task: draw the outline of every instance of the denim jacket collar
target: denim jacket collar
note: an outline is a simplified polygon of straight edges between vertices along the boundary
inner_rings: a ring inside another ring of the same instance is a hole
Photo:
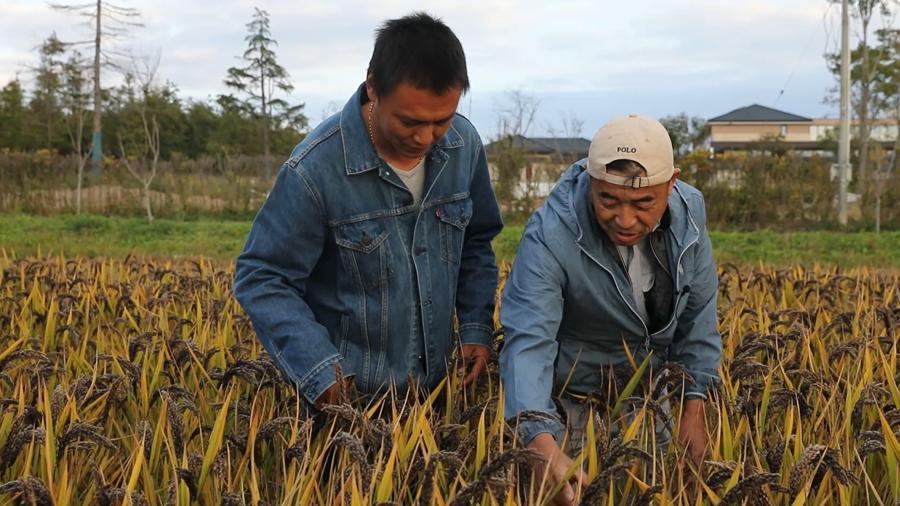
[[[362,173],[381,167],[382,160],[374,149],[365,124],[360,114],[360,106],[368,101],[365,90],[365,83],[363,83],[345,105],[341,112],[340,123],[340,132],[343,149],[346,174],[351,175]],[[462,147],[464,143],[462,137],[452,124],[447,132],[437,141],[432,150],[442,150]]]

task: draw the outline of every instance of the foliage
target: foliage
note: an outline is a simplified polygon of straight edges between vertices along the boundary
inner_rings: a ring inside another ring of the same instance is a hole
[[[785,231],[832,229],[838,227],[833,197],[836,192],[836,182],[830,179],[831,160],[825,158],[804,156],[791,152],[778,140],[758,143],[756,152],[723,154],[712,157],[708,151],[699,150],[686,155],[679,164],[682,171],[680,178],[700,189],[706,198],[707,221],[711,230],[752,230],[767,229]],[[160,217],[176,217],[195,214],[248,216],[255,213],[271,186],[272,180],[261,158],[240,156],[225,148],[215,155],[192,159],[173,149],[172,144],[162,137],[162,152],[159,170],[162,175],[153,182],[154,208]],[[49,214],[75,211],[74,200],[67,197],[76,187],[77,159],[64,157],[45,151],[29,154],[0,151],[0,210]],[[495,192],[504,210],[504,219],[510,223],[523,223],[541,202],[538,198],[527,202],[513,196],[527,158],[511,141],[507,149],[494,149],[504,144],[493,144],[490,159]],[[900,177],[891,177],[879,186],[882,201],[881,222],[883,230],[900,230]],[[87,192],[108,192],[135,187],[119,160],[107,160],[102,177],[87,177]],[[137,207],[126,201],[85,202],[87,212],[133,215]],[[165,133],[169,114],[177,114],[178,108],[163,95],[154,98],[160,119],[161,135]],[[873,222],[867,217],[859,218],[860,208],[850,205],[856,228],[871,229]],[[213,112],[196,106],[191,114],[211,122],[215,121]],[[141,126],[131,104],[122,108],[133,112],[131,128]],[[205,137],[203,132],[186,132],[188,136]],[[211,134],[208,142],[219,142]],[[129,153],[135,152],[126,144]]]
[[[154,221],[150,196],[150,187],[158,172],[161,141],[160,137],[159,116],[150,98],[157,94],[157,89],[154,81],[155,69],[148,69],[144,72],[138,71],[125,77],[128,88],[127,93],[132,101],[138,96],[138,103],[134,105],[137,113],[134,120],[140,122],[139,131],[144,135],[139,135],[140,140],[131,139],[129,144],[138,145],[137,154],[129,154],[125,147],[121,135],[118,135],[119,152],[121,161],[129,173],[142,184],[145,210],[149,222]]]
[[[531,180],[539,178],[534,169],[538,164],[526,150],[523,142],[535,121],[540,103],[538,98],[521,90],[513,89],[506,92],[502,100],[498,105],[497,132],[493,140],[488,146],[488,157],[490,165],[493,186],[504,218],[519,221],[524,220],[538,204],[538,199],[533,195]],[[580,130],[579,120],[572,115],[563,117],[563,128],[566,132]]]
[[[61,129],[57,129],[62,119],[62,98],[64,66],[62,59],[67,49],[54,33],[43,42],[39,49],[40,64],[34,71],[34,77],[35,87],[32,99],[29,104],[33,119],[36,123],[36,127],[42,130],[40,140],[46,147],[56,147],[65,144],[65,139]]]
[[[272,185],[272,179],[266,174],[260,157],[234,156],[202,157],[194,161],[174,152],[168,160],[159,160],[158,174],[149,187],[155,215],[159,217],[181,218],[199,215],[250,218],[257,211]],[[71,213],[76,211],[77,178],[75,170],[70,170],[77,162],[75,158],[64,157],[45,151],[29,154],[0,152],[0,210],[41,214]],[[146,213],[140,194],[144,186],[130,175],[121,159],[107,159],[102,175],[86,175],[83,208],[86,212],[130,216]],[[140,145],[137,138],[134,145],[125,144],[127,153],[134,154]]]
[[[751,152],[722,154],[714,157],[706,150],[698,150],[684,157],[681,163],[681,178],[701,190],[705,198],[709,228],[721,230],[754,230],[759,229],[798,230],[836,228],[837,218],[835,202],[837,183],[830,178],[831,160],[815,156],[805,156],[789,150],[777,139],[766,139],[757,144]],[[885,182],[883,198],[887,204],[882,211],[882,222],[885,228],[900,228],[900,179],[893,178]],[[859,206],[851,209],[854,219],[861,219]],[[870,221],[861,221],[862,226],[872,226]]]
[[[66,131],[72,150],[72,157],[75,161],[77,178],[76,187],[76,213],[80,215],[82,208],[82,192],[84,181],[84,169],[88,159],[93,151],[93,143],[87,143],[84,135],[88,114],[87,110],[89,98],[89,94],[87,90],[87,77],[85,63],[79,52],[74,51],[63,65],[62,77],[63,85],[61,96],[61,108],[64,114]]]
[[[136,111],[143,107],[153,110],[159,121],[162,160],[183,157],[195,159],[206,156],[221,157],[253,156],[264,154],[264,147],[259,138],[259,117],[250,110],[237,106],[225,99],[207,102],[182,98],[176,85],[170,82],[162,82],[145,95],[134,91],[134,73],[132,69],[121,86],[103,90],[103,137],[113,140],[114,149],[107,149],[107,156],[120,157],[116,139],[121,136],[127,147],[145,136]],[[88,152],[91,144],[90,128],[77,127],[94,110],[90,95],[90,74],[81,53],[51,36],[40,47],[40,64],[37,68],[32,89],[25,89],[19,79],[13,79],[0,89],[0,151],[36,152],[46,150],[66,155]],[[286,156],[303,137],[306,122],[297,106],[292,109],[290,118],[280,115],[270,128],[270,149],[279,156]],[[79,135],[78,139],[70,138],[71,134]]]
[[[878,117],[883,114],[895,114],[898,101],[898,86],[900,86],[900,30],[893,28],[886,28],[875,31],[877,45],[870,47],[864,47],[862,42],[850,52],[851,69],[850,74],[852,90],[851,98],[854,104],[854,109],[858,112],[862,106],[863,94],[860,86],[867,86],[867,112],[870,118]],[[840,54],[826,54],[826,59],[829,69],[837,79],[840,75]],[[863,52],[867,51],[868,67],[864,67]],[[832,91],[836,94],[840,91],[836,88]]]
[[[871,47],[869,28],[876,14],[887,20],[891,18],[898,4],[898,0],[855,0],[850,2],[853,16],[860,25],[853,30],[857,33],[858,41],[857,48],[848,48],[850,60],[850,98],[853,108],[853,114],[860,124],[856,133],[860,145],[856,166],[857,170],[854,179],[857,191],[865,199],[869,196],[872,184],[869,178],[870,139],[872,131],[872,120],[881,116],[887,108],[900,126],[900,103],[896,97],[897,83],[898,31],[894,29],[877,30],[876,35],[881,45],[877,47]],[[826,54],[826,61],[831,71],[840,83],[841,65],[841,54]],[[840,94],[840,86],[835,89],[835,96]],[[900,141],[894,144],[900,146]]]
[[[679,114],[663,117],[659,121],[666,129],[672,142],[674,154],[677,163],[688,153],[699,147],[703,140],[708,136],[709,132],[704,118],[696,116],[690,118],[685,112]]]
[[[491,149],[488,154],[493,171],[492,177],[493,181],[493,188],[497,199],[504,211],[504,216],[521,219],[524,213],[518,204],[520,198],[519,191],[523,169],[528,161],[526,151],[516,144],[516,137],[512,135],[505,135],[491,143]]]
[[[224,262],[234,260],[242,249],[251,225],[252,213],[248,212],[223,220],[221,216],[209,217],[196,211],[178,220],[156,219],[152,225],[139,218],[140,206],[134,202],[135,217],[114,217],[98,215],[69,215],[47,216],[0,214],[0,248],[20,256],[52,253],[73,256],[99,257],[137,255],[158,258],[205,256]],[[759,264],[776,267],[795,264],[850,267],[859,266],[900,269],[900,231],[876,233],[868,232],[781,232],[766,230],[750,232],[711,232],[714,256],[718,262],[737,262],[743,264]],[[508,223],[492,243],[498,262],[513,261],[524,226]]]
[[[26,135],[29,130],[25,127],[27,115],[25,94],[20,81],[16,78],[7,83],[0,91],[0,147],[22,149],[32,145]]]
[[[242,57],[247,66],[229,68],[225,82],[226,86],[245,96],[243,100],[232,95],[221,95],[218,100],[224,109],[242,112],[261,121],[263,153],[267,159],[270,153],[270,136],[273,127],[288,128],[300,130],[306,127],[308,119],[302,114],[303,104],[290,106],[286,100],[274,96],[278,92],[289,94],[294,88],[285,69],[277,61],[274,48],[278,43],[273,39],[269,26],[269,16],[266,11],[256,8],[252,21],[247,24],[248,34],[245,39],[249,44]]]
[[[82,258],[9,259],[0,257],[0,317],[8,331],[0,335],[0,380],[4,410],[0,414],[0,492],[5,500],[42,504],[120,503],[127,496],[132,504],[466,504],[483,502],[541,504],[547,500],[533,455],[521,449],[504,416],[496,361],[474,387],[461,389],[459,376],[452,373],[430,397],[360,399],[345,391],[345,403],[312,418],[253,335],[250,323],[230,294],[231,268],[203,261],[86,260]],[[720,269],[720,327],[723,337],[722,386],[708,404],[709,458],[694,487],[684,487],[694,473],[682,466],[677,442],[662,454],[653,448],[655,410],[665,390],[641,388],[625,400],[635,414],[630,420],[599,417],[587,437],[583,458],[591,485],[582,491],[584,503],[742,504],[895,504],[900,497],[900,414],[896,370],[900,333],[896,272],[879,274],[868,270],[741,269],[729,264]],[[608,428],[621,423],[621,438],[610,438]],[[678,401],[670,423],[678,430]]]
[[[127,53],[110,48],[112,42],[126,34],[131,29],[143,27],[142,23],[138,21],[141,15],[140,11],[134,8],[118,6],[107,1],[97,0],[96,3],[68,4],[60,4],[50,3],[50,7],[58,11],[77,15],[88,20],[86,25],[92,28],[92,35],[89,40],[67,43],[68,47],[86,45],[94,55],[91,67],[92,89],[92,145],[90,150],[92,161],[92,167],[95,172],[100,171],[103,154],[103,140],[102,117],[106,110],[103,102],[102,73],[104,67],[119,71],[125,67],[118,60],[129,57]]]

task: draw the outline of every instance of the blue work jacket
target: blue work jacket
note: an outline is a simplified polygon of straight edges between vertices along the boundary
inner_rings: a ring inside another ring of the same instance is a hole
[[[569,167],[542,207],[536,211],[527,224],[502,297],[501,321],[507,333],[500,358],[501,375],[505,391],[505,413],[509,418],[527,410],[556,412],[552,397],[566,391],[583,395],[600,390],[601,370],[628,363],[623,341],[639,363],[652,351],[651,364],[657,366],[667,360],[682,363],[696,383],[684,387],[685,397],[704,397],[708,388],[717,380],[722,347],[717,325],[716,300],[718,281],[705,222],[705,205],[700,191],[678,180],[667,202],[668,223],[663,239],[672,278],[671,313],[653,333],[638,312],[628,275],[595,218],[590,202],[590,176],[586,171],[586,159]],[[560,441],[562,426],[550,418],[524,421],[518,426],[525,444],[540,432],[550,432]]]

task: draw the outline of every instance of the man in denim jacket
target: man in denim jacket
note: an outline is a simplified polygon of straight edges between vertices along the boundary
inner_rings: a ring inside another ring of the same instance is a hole
[[[706,215],[702,193],[677,179],[671,142],[664,127],[654,119],[635,115],[614,119],[602,127],[592,140],[588,158],[569,167],[543,206],[529,220],[502,298],[501,321],[507,333],[499,361],[505,392],[506,415],[515,419],[521,412],[545,412],[547,416],[525,416],[518,424],[523,443],[545,455],[552,483],[560,481],[573,462],[561,449],[564,429],[551,396],[557,396],[568,419],[569,449],[581,447],[588,406],[584,399],[607,392],[606,373],[618,366],[627,365],[629,352],[639,364],[649,355],[652,370],[665,361],[680,363],[692,379],[682,384],[683,409],[678,432],[695,464],[701,463],[707,444],[703,406],[708,388],[716,382],[722,347],[716,319],[717,275],[705,222]],[[574,500],[573,488],[567,483],[557,497],[557,503],[568,504]],[[583,482],[585,476],[579,472],[574,478]],[[659,433],[658,442],[669,437]]]
[[[298,145],[282,167],[267,200],[260,210],[236,266],[234,293],[249,315],[262,344],[307,401],[318,407],[338,401],[342,379],[352,378],[360,393],[375,393],[391,385],[405,392],[410,377],[422,389],[434,388],[447,373],[448,361],[454,346],[454,319],[457,315],[461,356],[474,364],[465,381],[472,382],[489,359],[497,270],[491,242],[502,226],[480,137],[469,121],[455,112],[462,93],[469,88],[464,52],[456,36],[440,21],[420,13],[387,22],[379,29],[366,78],[341,111],[323,122]]]

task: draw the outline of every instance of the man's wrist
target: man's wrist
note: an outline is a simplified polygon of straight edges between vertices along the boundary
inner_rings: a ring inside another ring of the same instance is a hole
[[[705,400],[698,398],[692,398],[683,400],[682,413],[682,417],[689,416],[702,416],[705,411]]]
[[[492,332],[492,328],[488,325],[476,323],[466,323],[459,326],[459,334],[460,342],[462,345],[471,344],[479,344],[490,348],[493,343]]]
[[[556,440],[552,434],[548,432],[541,432],[533,437],[527,446],[534,449],[540,449],[560,448]]]
[[[533,413],[539,416],[520,421],[514,416],[511,423],[515,426],[520,438],[521,444],[528,446],[535,436],[542,433],[547,433],[558,442],[563,440],[564,426],[555,412],[548,412],[541,411]]]

